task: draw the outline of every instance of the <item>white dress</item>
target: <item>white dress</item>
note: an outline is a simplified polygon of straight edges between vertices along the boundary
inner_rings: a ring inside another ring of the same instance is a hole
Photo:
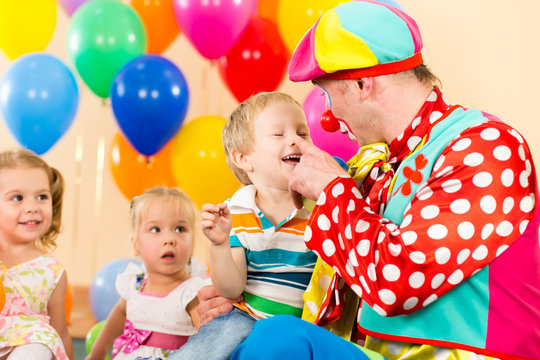
[[[186,306],[195,298],[198,290],[208,284],[208,280],[194,276],[185,281],[165,296],[155,296],[139,292],[147,279],[143,269],[130,262],[122,274],[117,275],[116,288],[121,297],[126,300],[126,319],[130,321],[134,329],[184,336],[190,336],[198,332],[186,310]],[[123,344],[115,356],[114,360],[128,359],[133,360],[154,360],[166,358],[171,351],[144,345],[140,345],[134,349],[127,350],[128,345]],[[127,353],[124,351],[132,351]]]

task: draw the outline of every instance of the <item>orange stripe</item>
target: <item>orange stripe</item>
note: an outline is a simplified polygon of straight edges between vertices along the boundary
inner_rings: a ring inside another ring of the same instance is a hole
[[[261,228],[252,229],[248,229],[243,227],[239,227],[237,228],[233,228],[234,232],[238,234],[239,233],[264,233]]]
[[[240,225],[240,227],[253,228],[257,227],[258,228],[262,229],[262,226],[259,219],[255,214],[251,213],[244,213],[240,214],[232,214],[232,217],[233,227]]]
[[[304,231],[308,223],[308,219],[304,219],[294,218],[285,223],[283,227],[284,228],[294,229]]]
[[[303,235],[304,233],[305,232],[301,230],[291,229],[284,228],[280,228],[275,231],[277,232],[286,233],[296,235]]]

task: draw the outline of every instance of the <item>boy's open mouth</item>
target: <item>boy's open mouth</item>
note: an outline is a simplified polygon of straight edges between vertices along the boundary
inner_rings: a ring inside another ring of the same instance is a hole
[[[295,165],[299,163],[301,156],[301,154],[291,154],[282,158],[281,160],[290,165]]]

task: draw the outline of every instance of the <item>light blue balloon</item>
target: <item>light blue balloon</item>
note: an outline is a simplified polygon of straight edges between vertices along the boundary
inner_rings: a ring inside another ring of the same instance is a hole
[[[117,275],[122,273],[130,262],[134,263],[140,267],[142,266],[142,262],[137,259],[127,258],[123,258],[112,261],[101,268],[94,277],[89,290],[90,303],[92,312],[97,321],[105,320],[120,298],[120,296],[116,290],[116,279]]]
[[[31,150],[40,155],[49,150],[64,134],[73,122],[78,106],[79,99],[77,83],[72,73],[64,63],[55,57],[44,53],[30,53],[19,58],[12,63],[0,82],[0,109],[7,126],[21,146]]]

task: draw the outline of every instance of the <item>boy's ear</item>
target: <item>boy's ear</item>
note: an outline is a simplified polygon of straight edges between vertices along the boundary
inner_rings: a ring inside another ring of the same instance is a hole
[[[234,165],[245,172],[249,172],[253,171],[253,167],[250,160],[249,156],[245,154],[233,149],[232,151],[231,149],[231,159]]]

